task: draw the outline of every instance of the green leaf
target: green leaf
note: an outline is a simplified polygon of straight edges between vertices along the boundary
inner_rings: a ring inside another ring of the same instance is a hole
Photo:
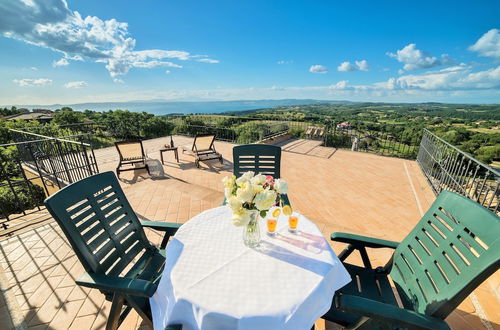
[[[263,210],[261,212],[260,210],[260,215],[263,219],[266,215],[267,213],[267,210]]]

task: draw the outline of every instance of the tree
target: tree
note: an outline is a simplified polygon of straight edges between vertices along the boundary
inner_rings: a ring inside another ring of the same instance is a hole
[[[64,111],[57,112],[55,113],[53,118],[54,122],[60,125],[64,125],[80,123],[84,121],[86,119],[84,114],[81,112],[69,110],[62,110]]]
[[[174,128],[174,124],[161,117],[153,116],[155,117],[148,118],[142,125],[142,130],[144,138],[152,138],[165,136],[170,134]]]

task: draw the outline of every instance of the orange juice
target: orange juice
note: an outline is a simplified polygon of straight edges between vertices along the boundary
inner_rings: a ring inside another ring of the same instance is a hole
[[[289,216],[289,229],[292,231],[296,231],[298,223],[298,216],[294,215],[290,215],[292,216]]]
[[[277,225],[277,219],[268,219],[267,222],[267,227],[268,233],[273,234],[275,233]]]

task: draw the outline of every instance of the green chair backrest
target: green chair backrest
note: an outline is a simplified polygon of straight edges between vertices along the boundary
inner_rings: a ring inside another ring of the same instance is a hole
[[[398,290],[405,306],[418,312],[444,319],[480,284],[498,269],[500,262],[500,218],[474,201],[449,191],[443,191],[411,232],[401,243],[395,251],[392,262],[392,268],[390,274]]]
[[[273,145],[257,144],[249,144],[245,145],[241,145],[233,147],[233,174],[237,177],[241,176],[244,172],[251,171],[255,172],[256,174],[260,173],[266,175],[270,175],[275,178],[280,178],[281,148]]]
[[[146,249],[152,248],[137,217],[127,200],[113,172],[106,172],[91,176],[70,185],[59,191],[45,200],[46,207],[61,227],[86,271],[90,273],[105,274],[115,276],[119,275],[135,257]]]

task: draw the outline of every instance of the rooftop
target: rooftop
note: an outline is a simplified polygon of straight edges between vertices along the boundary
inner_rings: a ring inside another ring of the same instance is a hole
[[[350,232],[393,240],[400,240],[411,230],[436,197],[416,161],[322,147],[318,141],[295,139],[282,142],[282,175],[290,185],[289,195],[293,208],[314,221],[327,239],[333,231]],[[55,221],[40,210],[36,216],[43,220],[17,232],[11,237],[0,238],[0,288],[4,294],[0,298],[0,329],[18,326],[33,329],[104,329],[110,305],[99,291],[78,287],[73,281],[84,271]],[[143,170],[124,172],[120,175],[123,188],[132,206],[140,218],[157,221],[184,222],[204,210],[221,205],[223,198],[222,177],[232,173],[232,148],[234,144],[216,141],[215,147],[224,156],[224,165],[216,161],[201,162],[201,167],[197,169],[191,156],[179,152],[180,163],[176,163],[173,152],[164,153],[165,163],[161,165],[159,150],[167,141],[167,137],[144,141],[144,147],[149,160],[150,174]],[[500,277],[497,272],[474,292],[447,320],[452,329],[491,329],[500,327],[500,316],[498,312]],[[100,172],[114,171],[118,162],[118,154],[114,147],[94,150]],[[136,313],[131,313],[119,329],[136,329],[141,327],[141,320]],[[378,250],[369,252],[375,265],[384,265],[390,255],[390,251]],[[192,143],[191,137],[174,136],[175,145],[186,145]],[[335,325],[318,320],[317,329],[334,329]],[[152,242],[159,243],[160,238],[152,232],[147,233]],[[335,252],[339,253],[343,247],[332,243]]]

